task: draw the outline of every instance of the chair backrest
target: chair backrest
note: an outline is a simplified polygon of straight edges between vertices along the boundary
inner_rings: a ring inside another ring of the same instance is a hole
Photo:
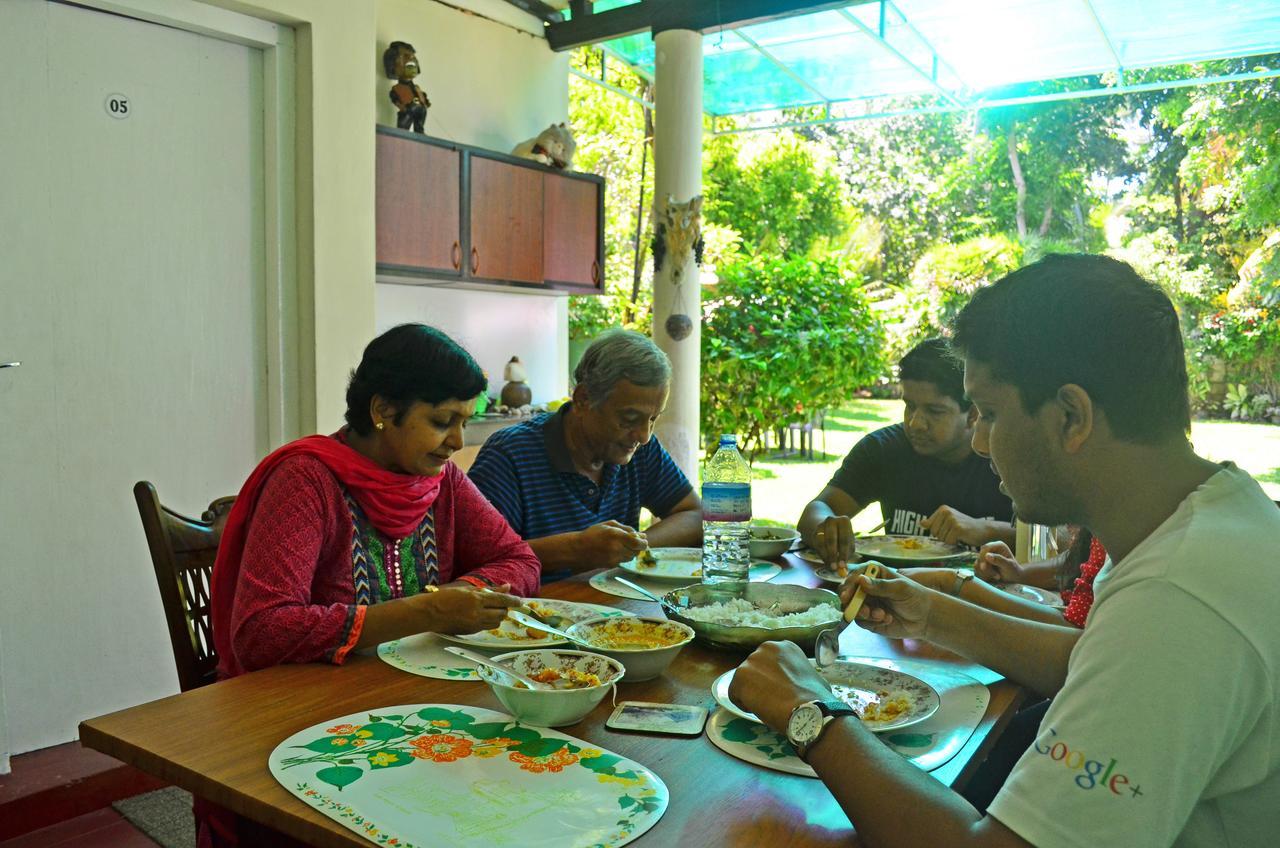
[[[148,544],[163,605],[181,690],[187,691],[215,681],[218,661],[212,638],[211,615],[211,574],[221,533],[235,497],[223,497],[212,502],[200,520],[189,518],[161,506],[154,485],[142,480],[135,485],[134,493]]]

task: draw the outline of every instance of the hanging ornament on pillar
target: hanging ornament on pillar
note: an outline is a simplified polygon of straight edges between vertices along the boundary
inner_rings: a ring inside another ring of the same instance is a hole
[[[667,333],[674,341],[682,341],[692,333],[694,323],[688,312],[684,286],[687,266],[692,258],[695,268],[701,265],[704,242],[701,235],[700,215],[703,197],[698,194],[685,203],[678,203],[669,194],[663,207],[654,214],[657,221],[652,247],[654,257],[655,279],[668,257],[672,264],[671,281],[676,293],[672,300],[672,312],[663,324]],[[697,275],[695,271],[693,285],[697,286]]]

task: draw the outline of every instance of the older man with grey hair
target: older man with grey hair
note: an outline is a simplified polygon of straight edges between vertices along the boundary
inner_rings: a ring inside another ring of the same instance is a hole
[[[701,544],[701,502],[689,481],[654,436],[654,424],[667,403],[672,370],[668,358],[648,337],[631,331],[610,330],[589,345],[575,371],[572,401],[556,412],[497,432],[484,444],[469,472],[472,481],[534,550],[543,564],[543,581],[573,572],[611,566],[630,559],[648,546],[684,546]],[[658,519],[643,532],[638,529],[642,506]]]

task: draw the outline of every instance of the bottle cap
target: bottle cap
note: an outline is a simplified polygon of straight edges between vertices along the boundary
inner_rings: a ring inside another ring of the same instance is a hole
[[[736,434],[722,434],[720,437],[720,445],[731,444],[736,444]]]

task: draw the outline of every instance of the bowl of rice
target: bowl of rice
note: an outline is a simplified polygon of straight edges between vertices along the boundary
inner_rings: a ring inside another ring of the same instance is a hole
[[[602,617],[574,624],[567,630],[568,634],[590,645],[592,651],[619,661],[627,668],[621,682],[635,682],[655,679],[664,672],[682,649],[696,635],[692,628],[677,621],[654,618],[632,617]]]
[[[554,688],[529,689],[515,680],[485,666],[478,666],[477,673],[488,685],[503,707],[520,722],[533,726],[556,727],[576,724],[595,708],[625,672],[623,664],[614,659],[590,652],[569,650],[526,650],[497,655],[492,661],[506,665],[538,682],[548,684]]]
[[[808,652],[812,652],[817,635],[823,630],[842,626],[842,610],[838,596],[829,590],[791,585],[775,585],[760,583],[725,582],[712,584],[695,584],[663,595],[662,608],[667,617],[691,627],[698,642],[714,647],[744,651],[751,650],[766,641],[792,641]]]

